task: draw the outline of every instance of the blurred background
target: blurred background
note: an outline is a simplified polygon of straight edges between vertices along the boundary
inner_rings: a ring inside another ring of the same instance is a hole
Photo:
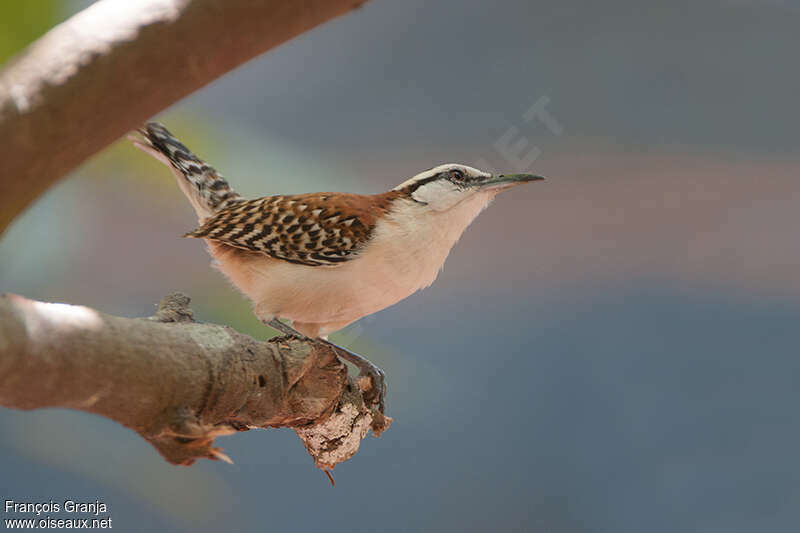
[[[77,499],[106,501],[116,529],[124,531],[319,531],[745,532],[795,530],[800,519],[800,357],[800,192],[799,109],[800,4],[787,0],[700,0],[692,2],[472,0],[373,0],[360,9],[302,36],[215,82],[156,117],[247,196],[331,190],[372,193],[383,191],[438,163],[456,161],[500,171],[533,171],[550,179],[503,195],[464,234],[434,286],[350,327],[333,338],[368,356],[388,373],[388,412],[396,422],[381,439],[366,438],[355,458],[336,469],[334,490],[289,430],[254,431],[217,440],[237,464],[201,462],[189,468],[170,467],[140,437],[108,420],[73,411],[0,412],[0,487],[3,497],[23,501]],[[201,242],[179,238],[195,226],[192,212],[167,169],[121,140],[65,178],[16,221],[0,242],[0,290],[34,298],[89,305],[105,312],[133,317],[151,315],[160,298],[174,289],[190,294],[197,319],[225,323],[259,338],[269,337],[244,300],[211,268]],[[90,2],[34,1],[0,3],[0,62]]]

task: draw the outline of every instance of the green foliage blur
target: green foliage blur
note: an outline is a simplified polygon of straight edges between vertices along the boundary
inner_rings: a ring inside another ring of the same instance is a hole
[[[8,1],[0,2],[0,65],[5,63],[26,46],[42,35],[56,23],[61,12],[60,4],[54,0],[29,0],[27,1]]]

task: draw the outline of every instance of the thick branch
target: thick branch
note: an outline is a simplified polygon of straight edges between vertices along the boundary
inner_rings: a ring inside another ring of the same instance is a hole
[[[164,298],[155,317],[135,320],[107,315],[86,307],[38,302],[14,295],[0,295],[0,406],[22,409],[57,407],[77,409],[108,417],[132,429],[150,442],[170,463],[190,465],[197,458],[228,459],[212,442],[216,436],[257,427],[289,426],[295,428],[319,467],[329,469],[352,456],[370,427],[379,435],[391,421],[371,406],[366,406],[359,386],[347,377],[347,369],[325,343],[281,337],[262,343],[225,326],[194,323],[186,296],[178,294]]]
[[[330,19],[361,5],[365,0],[308,0],[301,2],[285,0],[101,0],[50,31],[11,62],[0,75],[0,144],[3,148],[3,177],[0,181],[0,232],[36,197],[82,161],[156,113],[246,61]]]

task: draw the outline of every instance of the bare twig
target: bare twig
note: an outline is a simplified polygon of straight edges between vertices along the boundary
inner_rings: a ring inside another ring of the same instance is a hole
[[[330,19],[361,5],[365,0],[149,0],[101,0],[55,28],[27,48],[0,73],[0,142],[4,165],[0,174],[0,232],[34,199],[82,161],[156,113],[246,61]]]
[[[154,318],[134,319],[107,315],[86,307],[38,302],[14,295],[0,295],[0,405],[20,409],[59,407],[77,409],[105,416],[133,429],[149,442],[171,463],[189,465],[199,458],[230,460],[213,442],[217,436],[254,428],[286,426],[295,428],[319,467],[328,470],[352,456],[370,427],[377,436],[392,422],[373,406],[364,405],[364,392],[348,377],[346,368],[325,343],[281,337],[262,343],[225,326],[194,323],[186,295],[176,294],[164,298]]]

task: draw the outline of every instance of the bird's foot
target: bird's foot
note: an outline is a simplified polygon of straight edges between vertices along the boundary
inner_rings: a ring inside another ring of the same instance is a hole
[[[384,414],[386,390],[385,375],[384,371],[363,357],[333,343],[325,339],[312,339],[324,343],[331,347],[337,355],[356,366],[360,370],[359,377],[365,376],[371,378],[372,388],[363,396],[367,402],[377,403],[380,412]],[[303,339],[310,338],[299,332],[289,325],[282,322],[276,317],[264,323],[269,326],[285,335],[297,337]]]
[[[339,346],[325,339],[320,339],[320,341],[325,343],[332,347],[337,354],[354,365],[360,370],[359,377],[365,376],[370,378],[372,383],[372,388],[364,396],[366,401],[376,403],[380,412],[384,414],[385,406],[386,387],[385,378],[385,372],[365,358],[357,354]]]

